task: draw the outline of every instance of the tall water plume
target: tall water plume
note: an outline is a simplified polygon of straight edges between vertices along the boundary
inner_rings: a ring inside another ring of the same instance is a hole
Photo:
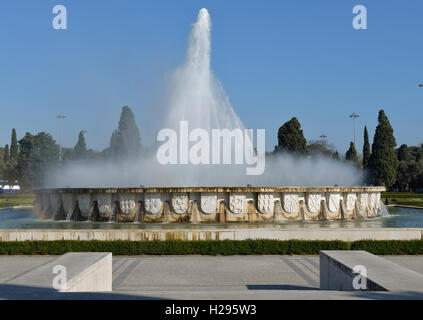
[[[183,65],[178,68],[173,75],[171,80],[167,114],[165,121],[167,127],[177,128],[180,120],[187,120],[190,128],[201,128],[209,131],[211,129],[233,129],[237,128],[244,129],[244,126],[234,111],[224,90],[213,74],[210,63],[211,55],[211,25],[210,16],[206,8],[202,8],[198,14],[197,21],[193,24],[188,46],[186,60]]]

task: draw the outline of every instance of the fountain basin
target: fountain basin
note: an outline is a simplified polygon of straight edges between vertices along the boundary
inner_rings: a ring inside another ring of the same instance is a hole
[[[36,203],[35,210],[38,216],[45,219],[77,221],[104,221],[158,223],[158,222],[171,223],[183,222],[198,223],[261,222],[308,221],[371,218],[379,215],[380,201],[381,192],[385,191],[385,187],[339,187],[167,187],[163,188],[151,187],[128,188],[46,188],[34,190],[36,195]]]

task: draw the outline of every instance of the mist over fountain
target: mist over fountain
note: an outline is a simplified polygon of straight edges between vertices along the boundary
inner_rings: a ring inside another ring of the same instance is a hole
[[[357,186],[361,180],[361,173],[354,167],[334,160],[323,158],[319,159],[299,158],[284,154],[271,157],[266,163],[266,171],[260,176],[246,176],[243,165],[159,165],[154,155],[143,155],[141,159],[112,163],[108,162],[91,164],[82,163],[65,166],[50,174],[47,180],[50,187],[36,190],[37,198],[36,211],[40,217],[57,220],[141,222],[181,222],[202,223],[312,221],[368,218],[378,216],[380,208],[380,194],[386,188]],[[211,70],[211,26],[210,15],[206,9],[201,9],[192,28],[185,62],[173,73],[168,97],[167,110],[163,120],[164,127],[177,129],[181,121],[187,121],[191,128],[201,128],[208,131],[215,129],[244,130],[245,127],[233,109],[225,92]]]

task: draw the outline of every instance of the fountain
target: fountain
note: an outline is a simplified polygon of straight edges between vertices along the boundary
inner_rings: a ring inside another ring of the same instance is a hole
[[[260,222],[308,221],[325,220],[355,219],[379,216],[381,192],[386,190],[382,187],[366,187],[334,186],[330,187],[298,186],[283,187],[264,185],[266,186],[213,186],[189,186],[122,188],[47,188],[35,190],[37,201],[36,210],[41,217],[57,220],[162,223],[182,222],[197,223]],[[187,121],[194,128],[201,128],[207,131],[214,129],[246,129],[234,111],[223,89],[213,74],[210,67],[211,37],[211,25],[209,13],[206,9],[200,9],[197,21],[192,28],[186,61],[173,75],[169,97],[169,108],[166,113],[165,127],[175,129],[183,121]],[[216,167],[209,167],[204,170],[190,168],[189,174],[200,176],[198,181],[205,181],[205,177],[216,176]],[[179,176],[185,177],[188,171],[182,171]],[[162,171],[161,176],[168,177]],[[220,176],[228,176],[227,172]]]

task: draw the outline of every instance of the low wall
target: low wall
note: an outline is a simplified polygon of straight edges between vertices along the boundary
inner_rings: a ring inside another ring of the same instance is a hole
[[[300,229],[278,230],[261,228],[263,229],[236,229],[214,230],[113,230],[7,230],[0,230],[0,241],[22,241],[35,240],[42,241],[65,240],[98,240],[103,241],[124,240],[139,241],[162,240],[240,240],[257,239],[280,240],[339,240],[348,242],[362,240],[422,240],[422,229],[412,228],[408,229],[392,228],[344,229]]]
[[[331,290],[352,291],[356,290],[405,292],[409,293],[413,291],[418,292],[423,292],[423,275],[415,271],[411,270],[365,251],[338,251],[320,251],[320,290]],[[361,274],[355,283],[353,281],[357,276],[359,269]]]
[[[34,294],[34,295],[56,291],[61,292],[101,292],[112,291],[112,253],[98,252],[96,253],[67,253],[48,263],[40,266],[13,279],[7,281],[2,289],[9,290],[26,291],[26,294]],[[55,280],[59,276],[61,281]]]
[[[36,189],[36,205],[35,210],[40,217],[47,219],[81,221],[104,221],[156,223],[161,222],[219,223],[236,222],[258,222],[262,221],[273,222],[331,220],[370,218],[379,215],[380,198],[381,192],[385,191],[385,187],[336,187],[195,187],[173,188],[76,188],[54,189]]]

